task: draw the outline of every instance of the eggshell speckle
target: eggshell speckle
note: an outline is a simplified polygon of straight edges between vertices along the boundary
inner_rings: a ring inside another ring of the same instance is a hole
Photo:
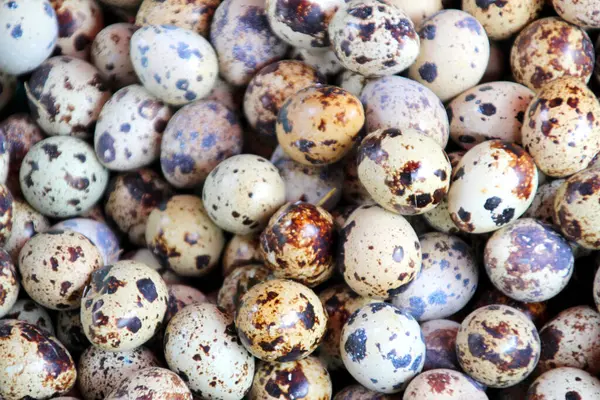
[[[421,329],[423,333],[426,346],[426,354],[425,363],[423,369],[424,371],[442,368],[447,369],[459,370],[456,352],[456,336],[460,327],[459,323],[449,320],[439,319],[425,322],[421,324]]]
[[[214,13],[219,4],[219,0],[169,0],[165,1],[157,0],[143,0],[136,14],[136,25],[142,26],[147,25],[155,25],[168,24],[194,31],[205,37],[208,37],[211,21]]]
[[[521,0],[499,1],[463,0],[462,5],[462,9],[475,17],[484,27],[491,40],[504,40],[519,32],[525,25],[537,18],[544,5],[544,0]]]
[[[137,371],[133,374],[121,382],[104,400],[123,400],[153,397],[164,399],[191,400],[193,399],[192,395],[185,382],[173,372],[167,369],[155,367],[151,367]]]
[[[130,46],[131,38],[136,29],[133,24],[125,23],[116,23],[106,27],[97,34],[92,44],[90,57],[91,61],[96,67],[101,75],[112,88],[119,89],[138,82],[138,78],[134,70],[130,56]]]
[[[466,375],[454,370],[444,369],[438,369],[427,371],[419,375],[409,383],[404,393],[403,400],[451,400],[460,399],[487,400],[488,398],[481,386]]]
[[[563,367],[548,371],[537,378],[528,390],[528,399],[550,399],[588,399],[600,398],[600,380],[586,372],[575,368]]]
[[[51,335],[55,335],[55,329],[50,316],[47,310],[37,303],[28,299],[22,299],[17,301],[9,311],[3,318],[8,320],[11,319],[22,321],[34,325],[40,329],[43,330]]]
[[[107,224],[87,218],[76,218],[63,221],[51,227],[52,230],[72,230],[82,234],[88,238],[97,248],[101,253],[104,265],[111,264],[118,261],[120,253],[119,243],[119,239]]]
[[[54,54],[72,56],[87,61],[89,58],[91,45],[95,37],[104,26],[104,20],[102,11],[96,0],[50,0],[56,12],[59,24],[59,36]]]

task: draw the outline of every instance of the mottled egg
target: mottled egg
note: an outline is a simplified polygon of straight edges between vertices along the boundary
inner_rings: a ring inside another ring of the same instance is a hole
[[[396,307],[387,303],[372,303],[357,310],[350,316],[342,331],[340,345],[341,356],[344,364],[350,374],[361,384],[369,389],[384,393],[396,393],[403,389],[405,383],[421,372],[425,359],[426,348],[420,327],[417,322],[411,315]]]
[[[0,321],[0,396],[8,400],[27,398],[34,398],[45,399],[57,394],[63,394],[69,391],[75,384],[77,373],[73,359],[66,349],[57,339],[41,329],[26,322],[14,320]]]
[[[201,185],[214,167],[227,158],[241,153],[243,141],[242,130],[239,119],[233,111],[219,102],[211,100],[201,100],[185,106],[174,114],[167,126],[160,145],[160,161],[163,174],[169,183],[178,188],[193,188]]]
[[[152,399],[155,397],[159,399],[193,400],[192,394],[181,377],[167,369],[156,367],[150,367],[135,372],[120,383],[104,400],[122,400],[146,398]]]
[[[402,394],[385,394],[372,391],[360,385],[351,385],[338,392],[334,398],[334,400],[399,400],[402,398]]]
[[[72,230],[86,236],[97,248],[101,253],[104,266],[118,261],[121,251],[119,247],[119,239],[107,224],[87,218],[74,218],[62,221],[52,226],[51,230]]]
[[[526,303],[517,301],[503,294],[503,293],[492,286],[480,292],[473,303],[473,309],[495,304],[500,304],[512,307],[520,311],[533,321],[536,327],[541,327],[548,321],[548,306],[546,302]]]
[[[219,0],[170,0],[166,1],[154,0],[144,0],[136,14],[136,25],[142,26],[147,25],[156,25],[167,24],[194,31],[207,38],[209,34],[210,24],[214,13],[219,4]]]
[[[54,49],[58,38],[59,26],[56,14],[51,4],[47,0],[37,1],[15,0],[1,0],[0,7],[3,11],[0,16],[0,24],[2,31],[0,38],[0,71],[10,75],[19,75],[27,73],[35,69],[50,56]]]
[[[433,370],[441,368],[448,369],[459,370],[456,352],[456,336],[460,327],[459,323],[449,320],[439,319],[425,322],[421,324],[421,328],[426,346],[426,355],[423,371]]]
[[[234,235],[231,239],[225,246],[221,262],[223,272],[223,276],[227,276],[240,266],[252,264],[262,264],[262,256],[260,252],[260,243],[258,235]]]
[[[483,400],[489,400],[481,386],[468,376],[458,371],[447,369],[437,369],[424,372],[411,381],[406,388],[404,393],[403,400],[451,400],[460,399]]]
[[[234,315],[241,301],[241,299],[248,291],[251,288],[257,284],[265,281],[270,278],[270,270],[261,264],[249,264],[238,267],[226,276],[221,287],[218,292],[217,301],[218,306],[222,308],[232,315]]]
[[[540,89],[547,83],[560,77],[571,76],[585,83],[589,81],[593,71],[595,57],[593,44],[585,31],[557,17],[550,17],[536,20],[523,29],[515,40],[511,50],[510,59],[512,73],[516,81],[536,91]]]
[[[9,313],[17,301],[20,288],[19,280],[17,275],[17,271],[8,253],[4,250],[0,250],[0,318],[4,317],[5,315]]]
[[[362,75],[352,71],[348,70],[344,70],[338,77],[336,81],[338,86],[358,97],[361,93],[365,86],[370,80],[370,79]]]
[[[72,353],[79,354],[91,346],[85,335],[80,317],[80,310],[76,309],[72,310],[58,312],[56,323],[56,336],[61,343]]]
[[[26,322],[30,324],[34,325],[52,335],[56,333],[50,316],[47,310],[37,303],[28,299],[22,299],[17,301],[9,311],[3,318],[6,319],[12,319]]]
[[[583,28],[589,28],[591,29],[600,28],[600,17],[598,11],[598,4],[596,0],[553,0],[552,5],[559,16],[563,19],[571,23],[579,26]]]
[[[523,215],[523,217],[534,218],[539,220],[548,224],[553,224],[554,206],[554,202],[556,194],[561,185],[565,182],[565,179],[557,179],[547,183],[543,184],[539,186],[533,201],[531,205]]]
[[[16,76],[10,75],[0,71],[0,110],[2,110],[11,100],[16,91],[17,85],[17,80]]]
[[[144,264],[159,273],[167,285],[174,284],[183,283],[184,278],[178,275],[170,269],[162,265],[159,259],[147,248],[141,248],[126,254],[122,257],[122,260],[131,260],[140,262]]]
[[[19,175],[23,195],[29,204],[44,215],[63,218],[74,216],[86,211],[99,201],[108,183],[108,172],[99,162],[92,147],[82,140],[67,136],[55,136],[43,140],[35,144],[24,158]]]
[[[528,390],[528,399],[537,400],[535,399],[546,400],[558,399],[579,400],[600,398],[600,380],[588,373],[579,369],[566,367],[561,367],[546,372],[537,378]]]
[[[95,347],[110,351],[123,351],[135,349],[150,339],[159,328],[167,308],[168,293],[166,285],[158,273],[140,262],[132,261],[119,261],[113,265],[109,265],[97,270],[92,274],[90,282],[85,288],[81,304],[81,320],[86,336]]]
[[[91,45],[94,39],[104,26],[104,20],[102,11],[96,0],[50,0],[54,8],[57,15],[59,26],[59,35],[56,48],[53,54],[70,56],[85,60],[89,60]]]
[[[100,74],[109,85],[116,90],[138,82],[138,78],[134,70],[130,56],[130,46],[131,38],[136,29],[135,25],[128,23],[116,23],[106,27],[97,34],[91,46],[90,58],[92,64],[96,66]]]
[[[6,185],[0,184],[0,246],[3,246],[7,244],[12,234],[13,225],[14,221],[14,200],[12,195],[10,191]]]
[[[323,306],[316,294],[310,289],[303,285],[293,281],[276,279],[266,281],[252,287],[242,298],[235,317],[235,324],[241,340],[246,349],[256,357],[264,361],[288,362],[304,358],[314,351],[322,339],[326,329],[327,316]]]
[[[334,52],[330,50],[309,50],[301,48],[293,48],[290,54],[291,58],[304,62],[317,70],[322,76],[332,77],[340,72],[344,69]]]
[[[518,32],[530,22],[536,19],[540,13],[544,5],[544,0],[526,0],[498,1],[463,0],[462,5],[462,9],[472,15],[482,24],[491,40],[502,40],[507,39]]]
[[[3,247],[9,253],[14,264],[18,264],[18,256],[21,249],[29,239],[37,233],[46,231],[50,226],[49,220],[40,213],[32,208],[25,200],[14,199],[13,203],[12,230],[10,237]]]
[[[208,297],[194,287],[181,284],[168,284],[168,292],[169,296],[168,301],[167,311],[165,315],[165,327],[172,317],[185,307],[191,304],[208,302]]]
[[[444,103],[464,91],[476,85],[484,75],[488,62],[490,51],[489,41],[485,30],[477,20],[467,13],[459,10],[443,10],[430,17],[422,23],[419,29],[420,43],[420,51],[416,62],[410,66],[408,73],[410,78],[421,83],[433,91]]]

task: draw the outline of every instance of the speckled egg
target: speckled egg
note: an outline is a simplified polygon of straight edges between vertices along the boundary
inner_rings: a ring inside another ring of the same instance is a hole
[[[541,373],[559,367],[570,367],[582,369],[595,375],[600,372],[600,313],[588,306],[576,306],[563,311],[545,325],[540,331],[540,337],[542,345],[542,350],[538,368]]]
[[[3,318],[7,320],[12,319],[26,322],[30,324],[34,325],[52,335],[55,335],[55,329],[50,316],[47,310],[37,303],[28,299],[22,299],[17,301],[9,311]]]
[[[73,137],[63,136],[55,136],[43,140],[35,144],[24,158],[19,176],[22,191],[25,198],[29,204],[44,215],[63,218],[74,216],[86,211],[99,201],[108,183],[108,172],[99,162],[92,147],[82,140]]]
[[[46,231],[50,226],[49,220],[44,216],[32,208],[25,200],[14,199],[13,204],[13,219],[12,231],[10,237],[3,248],[9,253],[14,264],[18,264],[18,256],[21,249],[29,239],[37,233]]]
[[[531,205],[523,215],[523,217],[534,218],[539,220],[548,224],[553,224],[554,206],[554,202],[556,194],[561,185],[565,182],[565,179],[557,179],[547,183],[543,184],[539,186],[533,201]]]
[[[16,91],[17,84],[17,80],[16,76],[10,75],[0,71],[0,110],[2,110],[9,102],[12,98]]]
[[[291,58],[304,62],[317,70],[321,75],[328,77],[333,77],[344,69],[334,52],[330,50],[309,50],[301,48],[292,48],[290,55]]]
[[[420,41],[413,23],[405,12],[389,3],[376,0],[352,0],[347,3],[336,12],[329,24],[328,30],[332,48],[342,65],[347,69],[365,76],[379,76],[396,74],[406,69],[418,58]]]
[[[19,280],[17,275],[17,271],[8,253],[4,250],[0,250],[0,318],[4,317],[12,308],[17,301],[20,288]]]
[[[600,28],[600,17],[598,11],[598,2],[595,0],[553,0],[552,5],[559,16],[570,23],[577,25],[583,28],[589,28],[591,29]]]
[[[102,11],[96,0],[50,0],[51,3],[57,15],[59,26],[59,36],[55,50],[53,54],[70,56],[85,60],[89,60],[91,45],[96,35],[101,31],[104,26],[104,20]]]
[[[0,246],[3,246],[7,244],[12,234],[13,225],[14,221],[14,200],[12,195],[10,191],[6,185],[0,184]]]
[[[330,400],[332,395],[332,383],[328,372],[320,360],[314,357],[307,357],[305,359],[281,363],[270,363],[262,362],[258,364],[250,393],[248,395],[248,400],[297,399],[302,398],[318,400]]]
[[[58,38],[59,28],[56,14],[49,1],[1,0],[0,7],[3,11],[0,16],[0,24],[2,31],[0,38],[0,71],[12,75],[20,75],[34,70],[52,54]]]
[[[538,183],[538,175],[536,166],[531,156],[520,147],[512,143],[495,140],[491,140],[480,143],[467,152],[459,162],[453,173],[451,186],[448,195],[448,207],[453,221],[457,227],[463,231],[473,233],[484,233],[496,230],[522,215],[532,202],[536,192]]]
[[[123,351],[115,352],[103,350],[91,345],[81,356],[78,365],[78,383],[82,396],[87,400],[102,400],[126,378],[145,368],[158,367],[159,364],[153,353],[145,347],[140,347],[130,351]]]
[[[202,199],[211,219],[224,230],[240,235],[245,235],[262,230],[267,224],[269,219],[276,210],[285,203],[285,183],[274,165],[262,157],[249,154],[242,154],[230,158],[222,162],[210,173],[204,185]]]
[[[408,0],[392,0],[390,3],[404,11],[414,24],[417,29],[424,20],[439,11],[443,9],[443,0],[424,0],[420,1]]]
[[[380,299],[385,299],[396,294],[401,287],[415,278],[421,268],[421,248],[417,235],[412,227],[403,216],[391,213],[378,206],[363,206],[356,209],[347,220],[340,234],[338,249],[337,262],[347,284],[360,295]]]
[[[570,24],[559,18],[550,17],[537,20],[533,22],[520,32],[515,40],[511,50],[510,61],[512,72],[516,81],[537,91],[550,81],[566,76],[571,76],[585,83],[589,81],[593,71],[595,57],[593,44],[585,31],[578,27]]]
[[[185,382],[173,372],[167,369],[155,367],[151,367],[137,371],[133,374],[121,382],[104,400],[122,400],[147,398],[187,400],[193,400],[192,395]]]
[[[90,343],[87,339],[84,332],[80,317],[80,312],[77,308],[76,310],[62,311],[58,313],[56,320],[56,337],[69,351],[75,354],[80,354],[90,346]]]
[[[385,394],[372,391],[360,385],[351,385],[338,392],[334,398],[334,400],[399,400],[402,398],[402,394]]]
[[[231,273],[238,267],[251,264],[262,264],[262,256],[260,252],[260,243],[258,235],[248,235],[244,236],[240,235],[234,235],[225,247],[221,261],[223,276],[227,276]]]
[[[62,221],[52,226],[51,230],[72,230],[82,234],[88,238],[97,248],[101,253],[104,266],[118,261],[121,251],[119,247],[119,239],[107,224],[87,218],[75,218]]]
[[[437,231],[450,234],[456,234],[460,232],[460,229],[458,229],[452,220],[448,207],[447,195],[435,208],[421,215],[427,224]]]
[[[376,204],[376,203],[371,196],[360,180],[358,172],[358,161],[356,155],[356,151],[352,151],[342,162],[343,165],[344,177],[342,189],[342,196],[346,203],[357,206],[360,205],[365,205]]]
[[[227,158],[241,153],[243,141],[242,130],[239,119],[234,112],[220,102],[211,100],[201,100],[188,105],[176,112],[167,125],[160,147],[160,161],[163,174],[169,183],[178,188],[193,188],[201,185],[214,167]]]
[[[264,361],[288,362],[304,358],[314,351],[322,339],[326,329],[327,315],[318,297],[312,290],[301,284],[288,280],[274,279],[258,284],[251,288],[242,298],[235,317],[235,323],[241,340],[245,347],[256,357]]]
[[[362,75],[352,71],[348,70],[344,70],[338,77],[336,81],[338,86],[358,97],[361,93],[365,86],[370,80],[370,79]]]
[[[116,23],[106,27],[97,34],[91,46],[91,53],[90,55],[91,63],[95,65],[100,74],[111,87],[115,89],[119,89],[138,82],[138,78],[134,70],[130,56],[130,46],[131,38],[136,29],[133,24],[125,23]]]
[[[270,278],[270,270],[261,264],[249,264],[237,268],[226,276],[221,287],[218,292],[217,301],[218,306],[226,310],[229,314],[234,315],[241,302],[241,298],[247,293],[249,289],[256,285],[265,281]]]
[[[484,75],[488,62],[490,51],[489,41],[485,30],[477,20],[467,13],[459,10],[444,10],[435,14],[423,22],[418,30],[421,41],[419,55],[415,63],[411,65],[408,73],[409,77],[421,83],[433,91],[444,103],[464,91],[476,85]]]
[[[448,192],[451,172],[451,165],[448,158],[443,150],[435,140],[413,129],[407,129],[401,130],[393,128],[378,130],[369,134],[362,142],[358,151],[358,173],[360,180],[373,199],[380,205],[390,211],[401,214],[410,215],[421,214],[435,208],[442,200]]]
[[[537,400],[555,400],[569,399],[578,400],[600,398],[600,380],[586,372],[575,368],[563,367],[548,371],[538,377],[530,387],[528,391],[528,399]]]
[[[448,116],[442,103],[430,89],[412,80],[397,76],[389,76],[368,81],[362,90],[360,98],[365,108],[366,120],[366,128],[369,133],[379,129],[394,128],[404,130],[409,128],[414,129],[435,140],[443,148],[447,145],[449,134],[449,127]]]
[[[75,384],[77,373],[72,357],[64,347],[57,339],[35,326],[22,321],[7,320],[0,322],[0,396],[7,400],[30,398],[46,399],[57,394],[63,394],[70,390]]]
[[[426,346],[426,356],[423,371],[438,369],[439,368],[459,370],[456,352],[456,336],[460,327],[459,323],[449,320],[439,319],[425,322],[421,324],[421,328]]]
[[[492,286],[483,290],[477,295],[473,305],[473,309],[495,304],[500,304],[512,307],[520,311],[528,317],[540,329],[547,321],[549,316],[547,302],[525,303],[517,301],[503,294],[503,293]]]
[[[408,384],[404,393],[403,400],[454,400],[458,399],[489,400],[481,386],[468,376],[458,371],[447,369],[437,369],[424,372],[419,375]]]
[[[217,57],[215,51],[207,40],[195,32],[171,25],[151,25],[142,27],[133,34],[130,47],[132,63],[135,71],[143,85],[149,92],[167,103],[180,106],[202,98],[211,91],[216,81],[218,69]]]
[[[182,284],[172,284],[168,283],[168,292],[169,296],[168,301],[167,311],[165,315],[165,327],[174,315],[188,305],[198,303],[205,303],[209,301],[206,295],[193,287]]]
[[[141,248],[126,254],[122,257],[122,260],[131,260],[140,262],[154,270],[162,277],[166,284],[176,284],[184,282],[184,278],[178,275],[174,272],[161,264],[160,260],[147,248]]]
[[[164,345],[166,360],[171,370],[176,371],[182,378],[194,394],[202,397],[234,400],[241,399],[250,388],[254,374],[254,358],[246,350],[240,342],[235,330],[232,316],[220,309],[216,305],[204,303],[187,306],[173,317],[166,329]]]
[[[210,40],[217,53],[219,61],[219,73],[227,82],[237,86],[243,86],[248,84],[255,74],[265,66],[283,58],[288,48],[287,44],[276,36],[270,28],[265,7],[265,0],[225,0],[219,6],[215,12],[210,31]]]
[[[404,309],[419,321],[423,321],[448,317],[462,309],[474,295],[479,279],[479,274],[477,262],[471,248],[462,240],[455,236],[437,232],[431,232],[419,237],[422,255],[422,266],[420,271],[412,281],[398,289],[397,293],[392,299],[392,303],[398,307]]]
[[[79,59],[68,56],[51,57],[34,71],[25,87],[32,116],[44,131],[51,135],[69,135],[83,138],[87,138],[93,135],[95,124],[103,106],[111,96],[107,85],[97,69],[92,65]]]
[[[144,0],[136,14],[136,24],[140,26],[167,24],[194,31],[208,39],[211,20],[215,11],[219,4],[219,0],[195,0],[191,1],[183,0],[170,0],[166,1],[156,0]]]
[[[259,134],[269,138],[274,138],[276,133],[276,122],[279,111],[288,98],[302,89],[318,84],[325,83],[324,78],[312,67],[299,61],[291,60],[285,60],[273,63],[263,68],[252,78],[245,92],[243,106],[244,113],[251,127]]]
[[[173,193],[171,187],[162,178],[159,174],[149,169],[140,169],[119,175],[111,181],[106,194],[105,212],[108,218],[115,222],[121,231],[127,234],[131,242],[138,245],[146,245],[145,233],[148,219],[151,212],[169,198]]]
[[[420,327],[416,321],[411,315],[396,307],[387,303],[372,303],[357,310],[349,318],[342,331],[340,345],[341,356],[344,364],[350,374],[361,384],[369,389],[384,393],[396,393],[403,389],[405,383],[421,372],[424,363],[426,348]]]
[[[168,293],[166,285],[158,273],[140,262],[132,261],[119,261],[113,265],[109,265],[97,270],[92,274],[90,283],[85,288],[81,304],[81,321],[87,337],[94,346],[109,351],[122,351],[131,350],[143,344],[151,338],[160,326],[167,308]]]

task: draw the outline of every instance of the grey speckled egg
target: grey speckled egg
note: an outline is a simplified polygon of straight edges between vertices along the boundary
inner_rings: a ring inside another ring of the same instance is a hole
[[[183,105],[202,98],[211,91],[216,81],[218,69],[217,56],[209,42],[197,33],[171,25],[152,25],[142,27],[134,33],[131,39],[131,56],[133,67],[141,82],[148,91],[165,102],[174,105]]]
[[[459,323],[449,320],[439,319],[437,320],[432,320],[422,323],[421,326],[426,346],[426,354],[425,363],[423,369],[424,371],[442,368],[447,369],[460,370],[456,354],[456,336],[460,327]]]
[[[59,36],[55,50],[53,55],[65,55],[75,57],[87,61],[89,58],[91,45],[95,37],[101,30],[104,26],[104,20],[102,11],[96,0],[50,0],[55,10],[59,24]]]
[[[143,0],[135,17],[136,26],[169,24],[194,31],[205,37],[209,35],[210,24],[214,13],[219,4],[219,0],[170,0],[166,1],[156,0]]]
[[[91,208],[101,197],[108,183],[108,172],[99,162],[92,147],[80,139],[64,136],[58,136],[45,139],[35,144],[24,158],[19,176],[23,194],[28,203],[43,214],[54,217],[68,217],[77,215]]]
[[[546,372],[537,378],[528,390],[528,399],[537,400],[557,400],[568,399],[579,400],[600,398],[600,380],[588,373],[579,369],[566,367],[561,367]]]
[[[17,301],[9,311],[2,319],[13,319],[23,321],[36,326],[45,331],[51,335],[55,335],[55,329],[48,311],[40,305],[32,300],[26,299],[22,299]]]
[[[56,320],[56,336],[61,343],[71,352],[74,354],[80,354],[90,346],[90,343],[87,339],[84,332],[80,317],[80,310],[76,309],[77,310],[62,311],[58,313]]]
[[[111,264],[118,261],[121,251],[119,247],[119,239],[107,224],[87,218],[75,218],[62,221],[50,228],[53,230],[72,230],[85,236],[97,247],[101,254],[105,265]]]
[[[151,367],[137,371],[133,374],[121,382],[104,400],[122,400],[146,398],[168,399],[179,400],[193,400],[192,395],[185,382],[173,372],[167,369],[155,367]]]
[[[481,386],[468,376],[458,371],[446,369],[437,369],[424,372],[419,375],[408,384],[404,393],[403,400],[457,400],[461,399],[480,400],[489,400]]]
[[[18,256],[21,249],[30,238],[39,232],[43,232],[49,228],[50,224],[48,219],[40,213],[32,208],[25,200],[14,199],[13,204],[13,222],[12,231],[9,239],[3,247],[10,255],[15,265],[18,263]]]
[[[552,5],[561,18],[569,22],[584,28],[600,28],[600,17],[598,14],[598,4],[596,0],[553,0]]]
[[[392,304],[409,312],[417,321],[423,321],[448,317],[462,309],[473,296],[478,285],[479,275],[477,263],[472,250],[464,241],[455,236],[451,236],[445,233],[431,232],[419,237],[422,255],[422,267],[415,279],[400,288],[392,299]]]
[[[130,56],[130,44],[131,38],[136,29],[133,24],[125,23],[116,23],[106,27],[97,34],[92,44],[90,57],[91,63],[95,65],[100,74],[111,87],[116,90],[138,82],[138,78],[133,67]]]
[[[333,400],[399,400],[402,398],[402,394],[384,394],[369,390],[359,384],[348,386],[336,394]]]
[[[17,85],[17,81],[16,76],[10,75],[1,71],[0,72],[0,111],[4,108],[12,98],[15,93]]]
[[[235,234],[227,244],[223,252],[223,256],[221,262],[223,274],[226,277],[238,267],[251,264],[262,264],[262,256],[260,253],[260,243],[258,235],[248,235],[244,236]]]
[[[293,48],[290,54],[291,58],[304,62],[317,70],[322,75],[328,77],[333,77],[344,69],[334,52],[330,50],[312,50],[314,51],[300,48]]]
[[[400,391],[404,388],[404,384],[421,372],[425,359],[426,347],[420,327],[412,316],[392,305],[385,303],[372,303],[357,310],[351,315],[342,331],[340,345],[341,357],[348,371],[359,383],[369,389],[384,393],[395,393]]]
[[[12,308],[17,301],[20,288],[19,280],[17,275],[17,271],[8,253],[4,250],[0,250],[0,318],[4,317]]]
[[[222,308],[232,315],[234,315],[240,303],[243,296],[252,287],[270,278],[270,270],[261,264],[250,264],[238,267],[226,276],[221,287],[218,292],[217,302],[218,306]]]
[[[336,81],[338,86],[358,97],[360,97],[361,93],[365,86],[370,80],[370,79],[362,75],[352,71],[348,70],[344,70],[338,77]]]

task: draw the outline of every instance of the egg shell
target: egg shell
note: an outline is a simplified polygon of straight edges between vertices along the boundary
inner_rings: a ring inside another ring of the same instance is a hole
[[[218,77],[215,84],[213,88],[209,94],[202,99],[207,100],[213,100],[218,102],[222,104],[239,115],[241,112],[241,107],[242,99],[240,95],[239,97],[240,88],[234,86],[230,84]]]
[[[26,322],[14,320],[2,320],[0,324],[0,396],[8,400],[19,399],[29,396],[33,398],[46,399],[56,394],[64,394],[74,386],[77,374],[73,360],[68,352],[58,340],[41,329]]]
[[[420,327],[416,321],[411,315],[396,307],[387,303],[372,303],[359,309],[352,314],[342,330],[340,345],[341,357],[349,373],[361,384],[367,388],[382,393],[395,393],[402,390],[405,383],[421,372],[424,363],[426,348]]]
[[[366,128],[369,133],[379,129],[395,128],[400,130],[404,130],[409,128],[414,129],[433,139],[443,148],[447,146],[449,135],[449,127],[448,116],[441,101],[431,90],[415,81],[399,76],[389,76],[370,80],[364,86],[361,92],[360,98],[365,108],[366,120]]]
[[[523,217],[534,218],[539,220],[544,223],[553,224],[554,206],[554,202],[556,194],[561,185],[565,182],[565,179],[557,179],[539,186],[538,187],[537,192],[531,205],[523,215]]]
[[[131,37],[137,28],[133,24],[127,23],[116,23],[106,27],[99,32],[94,39],[91,46],[90,57],[91,63],[95,65],[100,74],[111,87],[116,90],[138,82],[138,78],[134,70],[130,56],[130,47]]]
[[[152,0],[143,0],[136,14],[136,25],[141,26],[167,24],[194,31],[206,38],[208,38],[212,17],[220,2],[217,0],[195,0],[191,1],[183,0],[170,0],[166,1]]]
[[[347,284],[357,293],[365,297],[372,297],[378,299],[385,299],[397,293],[398,289],[415,278],[421,268],[421,247],[417,236],[414,230],[403,216],[391,213],[378,206],[361,206],[354,211],[347,220],[340,234],[337,262]]]
[[[68,350],[70,352],[74,354],[80,354],[90,346],[90,342],[86,339],[80,317],[80,312],[77,308],[76,310],[62,311],[57,313],[56,324],[56,337]]]
[[[51,335],[55,335],[55,329],[48,311],[40,305],[32,300],[26,299],[17,300],[17,301],[9,311],[3,318],[7,320],[12,319],[26,322],[36,326]]]
[[[358,172],[358,163],[356,151],[352,151],[342,162],[344,175],[343,185],[341,190],[344,201],[355,206],[375,204],[376,203],[360,180]]]
[[[4,317],[13,307],[17,301],[18,296],[20,289],[19,279],[17,275],[17,271],[8,253],[4,250],[0,250],[0,318]]]
[[[164,317],[167,306],[168,294],[166,285],[158,273],[144,264],[134,261],[119,261],[113,265],[109,265],[97,270],[92,274],[90,283],[86,286],[81,304],[81,321],[87,337],[94,346],[109,351],[123,351],[135,349],[150,339],[158,329]]]
[[[209,302],[209,298],[201,292],[193,287],[182,284],[168,284],[168,295],[169,293],[167,310],[164,321],[164,327],[166,328],[167,323],[172,319],[174,315],[190,304],[205,303]]]
[[[2,31],[0,38],[0,71],[10,75],[19,75],[27,73],[35,69],[41,64],[52,54],[58,38],[59,28],[56,14],[50,3],[45,0],[32,2],[24,0],[1,0],[0,7],[3,11],[0,17],[0,24]]]
[[[360,96],[363,89],[370,79],[362,75],[352,71],[346,69],[338,75],[336,82],[338,86],[358,97]]]
[[[122,257],[122,260],[131,260],[140,262],[158,272],[165,282],[167,284],[172,284],[183,283],[184,278],[178,275],[174,272],[161,264],[159,259],[147,248],[141,248],[126,254]]]
[[[102,11],[96,0],[50,0],[52,5],[55,10],[59,24],[59,36],[56,47],[53,54],[70,56],[85,60],[89,60],[91,45],[96,35],[101,31],[104,26],[104,20]]]
[[[30,206],[23,200],[15,199],[13,202],[13,219],[12,231],[10,237],[3,248],[9,253],[12,260],[15,265],[18,263],[18,256],[21,249],[30,238],[39,232],[43,232],[50,228],[50,224],[48,219]]]
[[[476,309],[486,306],[497,304],[505,305],[517,309],[527,316],[536,326],[540,328],[548,321],[549,315],[548,305],[547,302],[524,303],[513,299],[507,296],[492,286],[483,290],[477,295],[473,304],[473,308]]]
[[[446,369],[459,370],[456,352],[456,336],[460,327],[459,323],[450,320],[440,319],[427,321],[421,324],[421,328],[426,346],[426,355],[423,369],[424,371],[440,369]]]
[[[420,51],[416,60],[410,67],[408,71],[408,77],[431,89],[444,103],[466,90],[476,85],[484,75],[488,62],[490,51],[489,41],[485,30],[477,20],[469,14],[459,10],[443,10],[424,20],[419,29],[420,43]]]
[[[596,0],[555,0],[551,3],[554,9],[561,18],[571,23],[579,26],[583,28],[594,29],[600,27],[600,18],[597,11],[598,9],[598,4]]]
[[[11,100],[16,91],[17,85],[17,80],[16,76],[10,75],[4,72],[0,71],[0,110],[2,110]]]
[[[262,362],[258,364],[251,390],[248,395],[248,400],[266,400],[287,398],[291,399],[302,398],[308,398],[318,400],[327,400],[331,399],[332,393],[332,384],[331,379],[327,370],[321,362],[315,357],[309,357],[305,359],[282,363],[270,363]]]
[[[102,208],[103,208],[100,204],[96,204],[91,208],[81,213],[80,216],[84,218],[88,218],[94,220],[98,222],[106,223],[107,221]]]
[[[453,221],[457,227],[463,231],[473,233],[484,233],[496,230],[522,215],[532,202],[536,192],[538,183],[537,169],[532,157],[519,146],[512,143],[495,140],[489,140],[481,143],[472,148],[462,157],[454,171],[448,197],[448,207]]]
[[[290,57],[293,59],[301,61],[316,69],[321,75],[331,77],[339,73],[344,69],[334,52],[331,50],[310,50],[296,47],[291,50]]]
[[[459,311],[466,305],[473,296],[478,285],[479,275],[477,263],[472,250],[467,243],[457,237],[442,233],[435,232],[425,234],[419,237],[422,255],[422,263],[421,270],[411,282],[401,287],[392,299],[392,304],[407,311],[418,321],[446,318]]]
[[[580,28],[556,17],[549,17],[534,21],[522,30],[515,40],[511,50],[510,59],[512,73],[516,81],[536,91],[540,89],[549,82],[558,78],[566,76],[574,77],[585,83],[589,81],[594,68],[594,47],[587,33]]]
[[[163,174],[172,185],[178,188],[193,188],[201,185],[212,170],[223,160],[241,153],[243,143],[242,130],[239,119],[234,112],[220,102],[211,100],[201,100],[183,107],[177,111],[167,125],[160,147],[160,161]]]
[[[479,384],[466,375],[460,372],[448,369],[437,369],[424,372],[411,381],[408,385],[404,393],[403,400],[444,400],[467,399],[487,400],[488,398],[484,391]]]
[[[318,297],[313,291],[302,284],[287,280],[273,279],[253,286],[242,298],[235,317],[235,324],[242,343],[251,354],[264,361],[288,362],[305,358],[313,352],[321,341],[326,329],[327,315]]]
[[[372,391],[358,384],[354,385],[348,386],[336,394],[333,400],[399,400],[402,398],[402,394],[385,394]]]
[[[423,21],[444,8],[442,0],[425,0],[417,2],[410,0],[392,0],[390,3],[404,11],[414,24],[417,29]]]
[[[587,399],[600,398],[600,380],[586,372],[575,368],[563,367],[548,371],[538,377],[530,387],[528,393],[528,398],[535,399],[578,399]]]
[[[135,372],[120,383],[104,400],[119,400],[134,399],[148,397],[152,398],[155,396],[162,399],[193,400],[192,395],[185,382],[173,372],[167,369],[156,367],[149,367]]]
[[[12,231],[14,218],[14,200],[12,195],[6,185],[0,184],[0,246],[4,246],[8,241],[12,235]]]
[[[218,292],[217,301],[218,306],[226,310],[229,314],[234,315],[241,302],[242,297],[247,293],[250,288],[271,278],[270,274],[270,270],[261,264],[249,264],[235,268],[230,274],[226,276],[221,287]]]
[[[95,245],[102,255],[103,264],[107,265],[118,261],[119,257],[121,251],[119,247],[119,239],[107,224],[87,218],[76,218],[65,220],[58,223],[51,227],[51,230],[72,230],[85,236]]]
[[[262,256],[259,248],[260,246],[259,235],[248,235],[244,236],[240,235],[234,235],[226,245],[223,253],[221,263],[224,277],[228,276],[237,268],[244,265],[257,264],[262,264]]]

